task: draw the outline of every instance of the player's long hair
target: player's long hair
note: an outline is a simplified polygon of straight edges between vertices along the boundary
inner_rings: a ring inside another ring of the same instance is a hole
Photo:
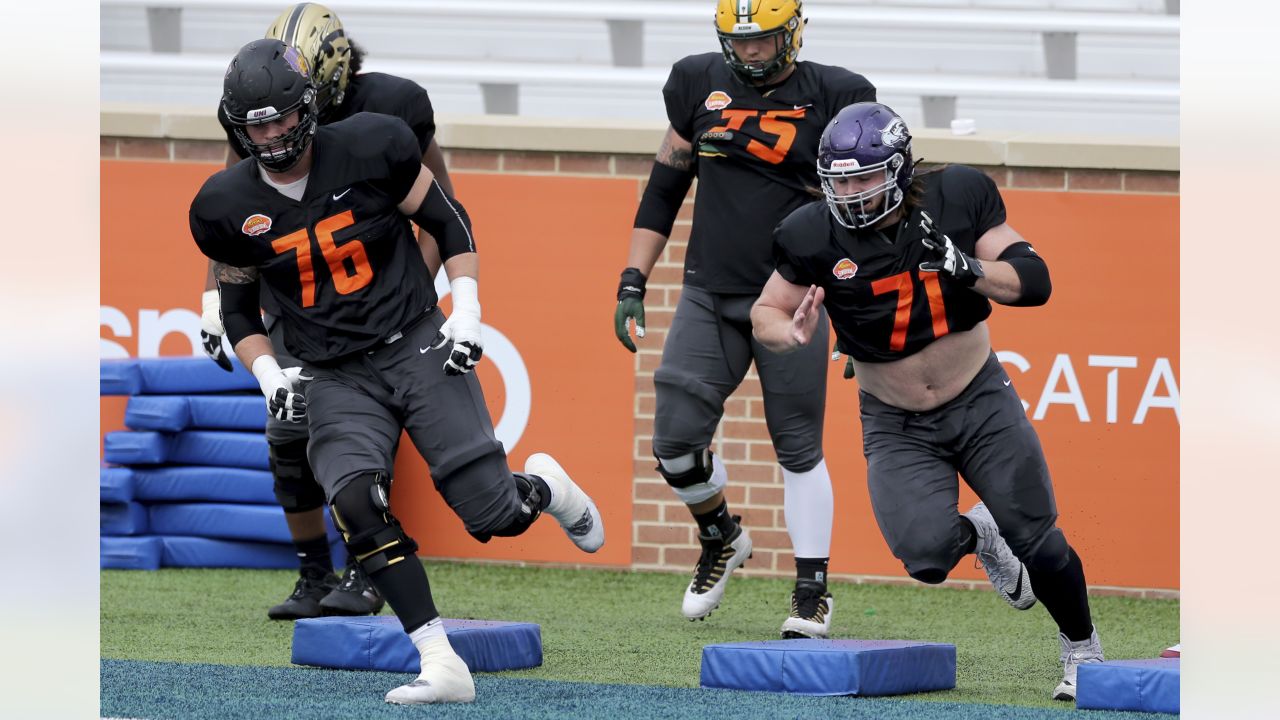
[[[922,171],[920,161],[914,166],[916,171],[906,193],[903,201],[904,217],[908,216],[914,209],[923,206],[925,194],[925,183],[921,181],[927,176],[940,172],[945,169],[948,165],[944,163]]]

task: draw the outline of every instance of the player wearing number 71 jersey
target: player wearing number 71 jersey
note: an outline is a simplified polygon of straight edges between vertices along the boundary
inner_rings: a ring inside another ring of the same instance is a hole
[[[890,548],[913,578],[931,584],[942,582],[964,554],[974,553],[1001,597],[1018,610],[1030,608],[1038,598],[1058,625],[1065,676],[1052,695],[1059,700],[1074,700],[1077,666],[1103,660],[1101,644],[1092,624],[1082,563],[1056,524],[1058,513],[1044,453],[1010,380],[993,354],[986,323],[992,300],[1005,305],[1041,305],[1051,293],[1047,264],[1007,222],[1004,203],[993,181],[979,170],[959,165],[916,176],[908,127],[892,109],[877,103],[857,103],[840,111],[821,135],[817,165],[826,198],[795,211],[776,229],[776,270],[752,310],[754,334],[766,347],[785,354],[810,344],[824,304],[843,348],[852,356],[860,388],[861,416],[869,488],[875,517]],[[964,515],[958,514],[958,472],[982,500]]]

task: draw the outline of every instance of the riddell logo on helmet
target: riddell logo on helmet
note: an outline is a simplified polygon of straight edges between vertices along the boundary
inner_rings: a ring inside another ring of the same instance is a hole
[[[861,166],[857,159],[851,158],[847,159],[841,159],[833,160],[830,164],[830,170],[855,169],[861,167]]]
[[[246,219],[242,226],[242,232],[251,236],[256,236],[264,233],[270,230],[272,225],[272,219],[262,214],[253,214]]]
[[[837,262],[833,269],[833,273],[837,279],[844,280],[853,278],[857,272],[858,266],[850,259],[846,257]]]
[[[723,91],[715,90],[708,95],[704,103],[705,107],[709,110],[714,111],[722,109],[728,106],[732,102],[732,98],[728,94]]]

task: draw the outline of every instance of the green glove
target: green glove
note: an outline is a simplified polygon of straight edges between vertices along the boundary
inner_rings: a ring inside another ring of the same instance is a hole
[[[843,378],[847,380],[855,377],[855,370],[852,356],[846,356],[846,363],[843,372]],[[838,347],[831,353],[831,358],[833,362],[838,362],[842,354]]]
[[[636,353],[636,347],[630,336],[629,322],[634,320],[636,337],[641,338],[645,337],[645,315],[643,303],[645,292],[646,276],[636,268],[627,267],[622,273],[617,295],[618,301],[615,313],[615,333],[620,342],[631,352]]]

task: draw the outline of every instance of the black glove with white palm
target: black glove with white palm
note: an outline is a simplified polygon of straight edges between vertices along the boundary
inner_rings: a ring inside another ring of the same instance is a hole
[[[268,411],[271,416],[278,420],[294,423],[304,422],[307,414],[306,386],[314,377],[304,374],[303,368],[295,367],[281,369],[272,355],[262,355],[254,360],[252,367],[253,374],[257,378],[266,401]]]
[[[936,227],[928,214],[922,211],[921,228],[925,234],[922,240],[924,246],[938,255],[936,259],[919,264],[920,271],[933,272],[944,272],[967,287],[973,287],[977,281],[985,276],[981,263],[976,259],[962,252],[951,240]]]
[[[452,348],[444,366],[445,374],[452,376],[466,374],[477,366],[483,354],[483,343],[481,335],[481,311],[478,299],[478,285],[473,277],[461,276],[450,281],[453,311],[438,332],[431,345],[432,350],[443,348],[447,344],[452,343]]]
[[[201,346],[206,355],[225,371],[232,372],[233,366],[223,346],[222,341],[225,334],[221,313],[219,293],[217,289],[205,290],[202,296],[201,334]]]

